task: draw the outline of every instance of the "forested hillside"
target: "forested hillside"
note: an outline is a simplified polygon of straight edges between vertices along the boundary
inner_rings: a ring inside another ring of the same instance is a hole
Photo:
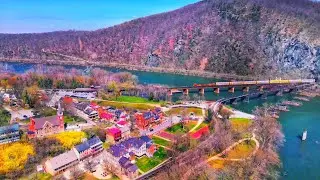
[[[219,73],[228,73],[242,75],[272,77],[277,76],[320,77],[320,3],[303,0],[205,0],[174,11],[141,18],[112,27],[93,31],[71,31],[34,34],[0,34],[0,58],[5,59],[25,58],[42,60],[59,58],[42,52],[52,52],[81,58],[97,62],[113,62],[156,67],[184,69],[189,70],[209,71]]]

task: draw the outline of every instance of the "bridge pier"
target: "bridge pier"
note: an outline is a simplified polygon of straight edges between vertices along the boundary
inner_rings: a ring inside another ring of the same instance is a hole
[[[264,86],[262,86],[258,87],[259,92],[260,91],[263,91],[264,90]]]
[[[184,95],[188,95],[189,93],[189,89],[183,89],[183,93]]]
[[[249,96],[250,95],[246,96],[244,101],[247,102],[249,102],[250,98]]]
[[[217,94],[221,93],[220,92],[220,88],[213,88],[214,92]]]
[[[231,93],[234,93],[235,89],[236,88],[232,87],[227,90]]]
[[[283,89],[281,89],[275,94],[278,96],[283,96]]]
[[[200,95],[204,95],[205,93],[204,88],[200,88],[202,89],[199,89],[199,93]]]
[[[243,92],[249,92],[249,86],[245,87],[242,88]]]
[[[267,99],[268,94],[267,93],[263,93],[261,97],[263,98],[261,99]]]

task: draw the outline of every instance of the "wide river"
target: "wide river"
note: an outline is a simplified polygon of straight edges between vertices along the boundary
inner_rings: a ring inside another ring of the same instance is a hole
[[[290,112],[281,112],[279,120],[282,125],[282,129],[285,136],[285,141],[283,145],[280,149],[280,155],[282,163],[281,179],[289,180],[296,179],[320,179],[320,102],[320,98],[315,98],[308,102],[303,102],[303,105],[299,107],[290,107]],[[138,77],[139,83],[144,84],[148,84],[153,83],[158,84],[162,84],[170,86],[184,86],[191,85],[194,83],[207,83],[217,81],[217,79],[212,79],[190,76],[146,72],[130,71]],[[287,94],[281,97],[270,97],[266,100],[252,100],[248,103],[240,103],[233,106],[238,109],[250,113],[256,106],[260,106],[264,103],[275,103],[280,101],[283,99],[292,99],[292,95]],[[0,67],[4,68],[17,73],[22,73],[33,69],[34,64],[8,63],[0,63]],[[207,92],[205,98],[208,100],[220,99],[218,98],[241,94],[241,92],[236,92],[232,94],[225,92],[221,92],[219,96],[211,92]],[[304,129],[308,129],[308,137],[306,141],[302,142],[299,137]],[[123,70],[106,68],[107,70],[115,72],[126,70]],[[85,69],[82,67],[74,66],[74,68],[81,69]],[[67,68],[71,68],[73,66],[67,66]]]

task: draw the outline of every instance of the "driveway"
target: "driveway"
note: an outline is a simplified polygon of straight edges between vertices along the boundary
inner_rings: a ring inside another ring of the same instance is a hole
[[[26,115],[29,119],[29,117],[33,117],[34,116],[32,112],[31,113],[32,109],[21,109],[17,111],[13,111],[9,106],[4,106],[5,109],[10,112],[11,116],[11,122],[12,122],[17,119],[23,120],[21,119],[26,119],[26,118],[22,116]]]

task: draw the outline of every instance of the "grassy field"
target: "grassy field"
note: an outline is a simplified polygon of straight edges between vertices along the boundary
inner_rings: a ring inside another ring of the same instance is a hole
[[[54,109],[49,107],[42,107],[44,108],[36,109],[34,110],[39,111],[39,113],[40,117],[44,117],[56,115],[57,113],[58,112]]]
[[[203,122],[193,131],[196,131],[208,125],[208,123],[204,122]]]
[[[218,160],[213,160],[207,163],[213,168],[218,170],[221,169],[222,169],[226,166],[228,162],[224,161],[226,160],[222,160],[216,159]]]
[[[179,134],[177,135],[182,134],[183,134],[189,131],[190,129],[189,130],[188,126],[185,126],[183,129],[182,123],[177,123],[179,124],[176,124],[172,126],[167,128],[165,131],[173,134]]]
[[[157,104],[164,103],[161,101],[153,101],[145,98],[134,96],[121,96],[117,97],[117,99],[112,99],[112,101],[124,102],[137,103],[144,103]]]
[[[250,140],[252,141],[245,142],[247,141],[241,143],[228,152],[227,157],[228,158],[240,159],[241,158],[246,158],[252,154],[254,150],[256,145],[254,141]]]
[[[160,145],[164,146],[169,147],[171,146],[171,142],[161,138],[153,136],[152,139],[154,143]]]
[[[129,109],[133,110],[137,109],[142,110],[154,109],[155,106],[149,104],[143,103],[131,103],[125,102],[109,101],[99,101],[98,104],[102,106],[110,106],[114,107],[118,109]]]
[[[77,116],[73,116],[68,114],[65,115],[64,116],[64,122],[68,124],[70,124],[82,122],[86,122],[87,121],[82,118]]]
[[[186,128],[190,130],[195,126],[196,126],[197,122],[195,121],[191,121],[189,122],[184,126],[188,127]]]
[[[231,118],[230,121],[232,128],[235,132],[241,133],[245,133],[248,132],[249,128],[252,123],[252,120],[251,119],[243,118]]]
[[[21,178],[18,179],[20,180],[49,180],[53,179],[52,175],[51,175],[47,173],[33,173],[33,174],[26,176],[25,176]]]
[[[167,152],[163,147],[159,147],[159,149],[155,153],[153,157],[149,158],[146,156],[144,156],[136,160],[136,164],[141,171],[146,172],[150,170],[155,167],[166,159],[168,158],[168,156]]]
[[[166,112],[166,114],[170,116],[177,115],[182,115],[184,113],[188,115],[190,115],[190,113],[195,113],[193,114],[197,116],[201,116],[203,115],[202,113],[202,109],[200,108],[190,108],[180,107],[176,107],[178,108],[173,108]]]

